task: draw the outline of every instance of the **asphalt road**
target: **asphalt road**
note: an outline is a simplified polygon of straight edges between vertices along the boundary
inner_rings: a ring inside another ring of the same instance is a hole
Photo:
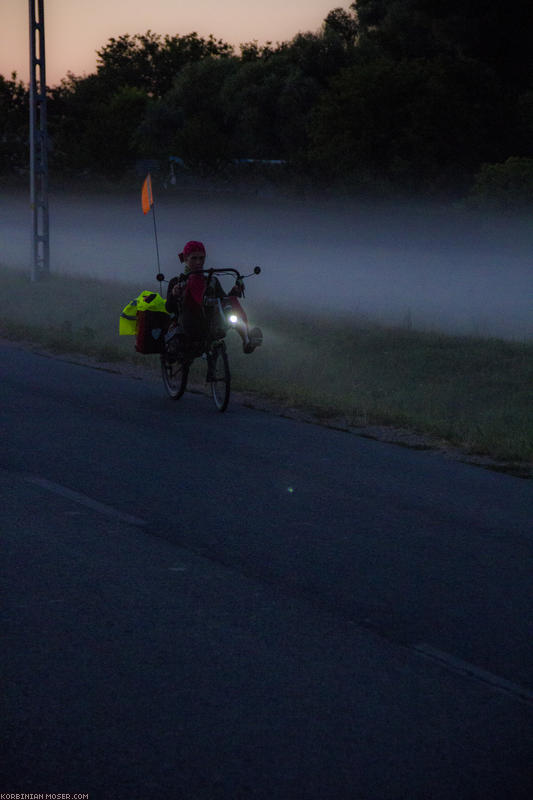
[[[162,385],[39,355],[4,343],[0,347],[0,463],[3,599],[3,754],[0,793],[88,793],[91,800],[200,800],[246,798],[320,800],[517,800],[533,797],[531,576],[533,491],[531,482],[451,461],[436,453],[412,451],[233,405],[221,416],[207,397],[189,394],[176,404],[165,397]]]

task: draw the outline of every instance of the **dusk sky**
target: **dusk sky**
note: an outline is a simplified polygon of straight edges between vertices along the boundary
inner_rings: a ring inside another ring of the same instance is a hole
[[[144,33],[149,29],[158,34],[183,35],[195,31],[201,36],[207,37],[211,34],[236,46],[257,39],[260,44],[289,40],[299,32],[316,31],[329,11],[336,7],[349,8],[351,0],[53,0],[45,0],[46,73],[48,85],[55,85],[70,71],[80,75],[94,71],[96,64],[96,50],[101,48],[109,38],[124,34]],[[29,77],[29,47],[28,0],[0,0],[0,74],[7,78],[15,70],[22,80],[27,81]]]

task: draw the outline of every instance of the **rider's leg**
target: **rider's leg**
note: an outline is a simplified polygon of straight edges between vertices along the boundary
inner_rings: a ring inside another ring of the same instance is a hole
[[[195,308],[190,308],[184,307],[180,316],[180,323],[185,339],[186,344],[190,346],[202,346],[205,340],[207,331],[207,323],[201,307]]]
[[[240,324],[235,325],[236,330],[240,336],[243,344],[243,352],[248,354],[254,351],[262,342],[262,333],[258,327],[249,330],[247,316],[238,299],[234,296],[225,297],[224,303],[230,303],[231,309],[235,314],[241,320]]]
[[[206,321],[203,315],[201,308],[195,309],[184,307],[171,323],[165,337],[168,349],[170,354],[177,357],[192,355],[191,350],[197,351],[202,348],[206,337],[207,329]]]
[[[165,335],[165,340],[168,354],[174,357],[178,357],[183,349],[183,341],[184,337],[177,314],[170,322]]]

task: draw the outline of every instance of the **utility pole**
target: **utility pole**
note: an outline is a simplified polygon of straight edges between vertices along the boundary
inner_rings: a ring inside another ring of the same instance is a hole
[[[46,86],[44,15],[44,0],[29,0],[30,51],[30,195],[33,220],[32,257],[32,280],[37,281],[47,277],[50,271],[49,254],[48,170],[47,145]]]

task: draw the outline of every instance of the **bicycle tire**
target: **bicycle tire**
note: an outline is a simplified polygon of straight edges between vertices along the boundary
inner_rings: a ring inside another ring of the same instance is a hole
[[[210,366],[212,375],[211,386],[212,396],[216,407],[220,412],[224,412],[228,405],[230,395],[231,383],[231,378],[228,358],[225,345],[221,344],[212,349],[210,356]]]
[[[181,360],[171,360],[164,353],[161,357],[162,378],[165,388],[170,398],[174,400],[180,399],[183,395],[186,389],[190,365],[188,362]]]

